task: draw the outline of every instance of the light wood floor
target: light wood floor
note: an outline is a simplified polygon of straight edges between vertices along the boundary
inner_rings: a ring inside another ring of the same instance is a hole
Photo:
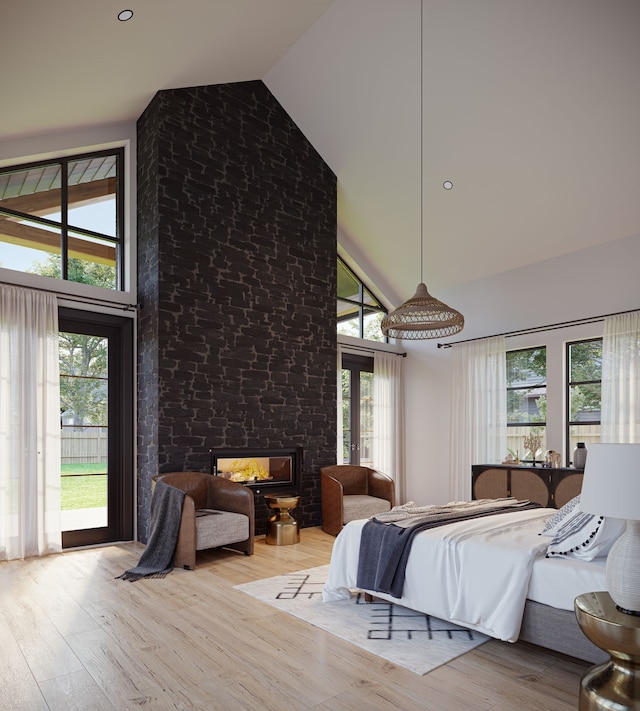
[[[334,539],[316,528],[303,530],[301,543],[291,546],[270,546],[260,537],[253,557],[220,550],[201,553],[196,571],[175,570],[166,578],[129,583],[114,578],[137,563],[143,546],[132,543],[69,552],[44,558],[0,563],[0,707],[3,711],[76,710],[88,711],[146,709],[152,711],[206,709],[230,711],[267,710],[366,711],[423,709],[437,711],[568,711],[576,709],[580,678],[587,665],[547,653],[530,646],[512,645],[493,640],[422,677],[400,668],[234,589],[232,585],[328,563]]]

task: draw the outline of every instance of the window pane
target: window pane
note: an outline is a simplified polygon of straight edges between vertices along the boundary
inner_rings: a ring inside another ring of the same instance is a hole
[[[337,295],[339,299],[341,298],[352,299],[358,302],[359,298],[359,282],[346,266],[339,260],[337,260]]]
[[[47,263],[48,254],[58,255],[56,261],[59,265],[59,256],[61,252],[61,230],[54,226],[27,219],[21,219],[10,216],[5,213],[0,213],[0,260],[3,267],[21,271],[39,273],[39,262]]]
[[[342,321],[347,320],[353,316],[358,317],[359,310],[359,306],[350,302],[339,300],[337,302],[337,313],[338,321]]]
[[[55,213],[60,213],[61,207],[60,174],[60,165],[56,163],[51,165],[37,166],[16,171],[11,171],[0,174],[0,208],[7,208],[22,213],[35,216],[46,217]]]
[[[338,315],[337,330],[338,334],[346,335],[356,337],[360,337],[360,330],[359,307],[350,303],[338,300],[337,305]]]
[[[384,316],[384,313],[377,311],[367,311],[365,308],[363,317],[364,323],[364,338],[373,341],[384,342],[385,338],[380,328],[381,322]]]
[[[69,162],[68,167],[69,213],[68,220],[70,225],[79,228],[89,229],[106,235],[115,237],[117,224],[116,207],[116,176],[117,162],[115,154],[106,156],[91,157]]]
[[[373,423],[373,373],[369,372],[360,372],[360,464],[364,466],[369,466],[372,462],[372,445]]]
[[[510,390],[507,391],[507,423],[525,423],[546,422],[546,387],[540,388],[529,388]]]
[[[366,304],[378,307],[382,309],[382,305],[365,286],[363,289],[363,303]]]
[[[568,460],[572,459],[574,450],[578,442],[584,442],[588,450],[590,445],[596,443],[600,442],[600,438],[601,428],[599,424],[591,424],[587,425],[571,425],[569,435],[569,445]]]
[[[116,256],[116,247],[112,242],[76,233],[69,233],[69,248],[68,277],[69,281],[90,284],[111,289],[117,288]]]
[[[570,407],[570,422],[590,422],[599,423],[601,418],[601,383],[590,384],[574,385],[569,387]]]
[[[350,370],[343,368],[341,372],[342,392],[342,414],[343,436],[343,463],[348,464],[350,461],[351,439],[352,440],[350,427],[351,419],[351,387]]]
[[[546,382],[546,347],[507,352],[507,384],[509,387],[541,384]]]
[[[107,508],[108,468],[107,463],[108,441],[108,339],[98,336],[60,332],[59,340],[61,435],[62,531],[102,527],[107,526]]]
[[[601,380],[602,374],[602,340],[583,342],[570,344],[569,349],[570,371],[570,382],[579,382]]]

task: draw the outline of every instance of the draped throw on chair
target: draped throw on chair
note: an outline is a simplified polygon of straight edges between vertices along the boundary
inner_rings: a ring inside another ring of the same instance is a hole
[[[60,508],[60,410],[57,303],[55,296],[13,286],[0,285],[0,560],[9,560],[61,551]]]

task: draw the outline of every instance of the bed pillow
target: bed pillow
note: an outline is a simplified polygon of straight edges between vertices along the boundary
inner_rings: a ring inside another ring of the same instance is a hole
[[[547,557],[570,557],[589,561],[602,556],[606,556],[614,543],[624,531],[627,521],[589,514],[580,511],[577,505],[572,512],[559,526],[547,549]]]
[[[579,507],[580,494],[569,501],[554,514],[549,518],[546,521],[540,535],[555,536],[558,530],[567,518],[571,516]]]

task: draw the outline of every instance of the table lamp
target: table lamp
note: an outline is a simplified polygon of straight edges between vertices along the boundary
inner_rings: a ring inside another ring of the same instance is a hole
[[[606,577],[609,594],[619,610],[629,614],[640,615],[640,444],[590,444],[585,467],[580,502],[580,511],[607,517],[627,520],[626,530],[614,544],[608,554],[606,566]]]

